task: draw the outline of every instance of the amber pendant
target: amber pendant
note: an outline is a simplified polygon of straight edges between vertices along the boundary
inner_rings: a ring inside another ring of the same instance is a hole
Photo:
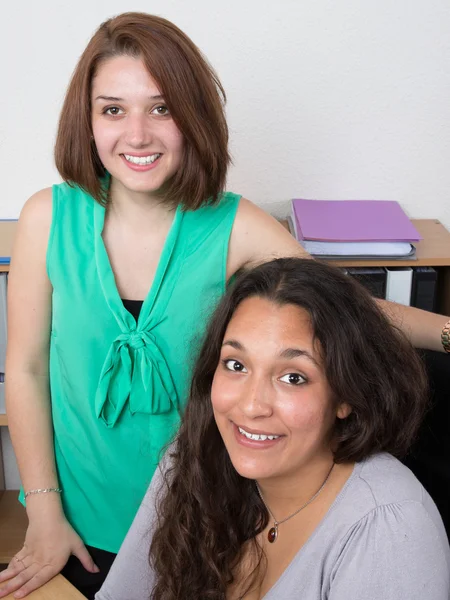
[[[269,543],[273,543],[277,540],[278,534],[278,528],[277,523],[274,523],[274,525],[268,532],[268,539]]]

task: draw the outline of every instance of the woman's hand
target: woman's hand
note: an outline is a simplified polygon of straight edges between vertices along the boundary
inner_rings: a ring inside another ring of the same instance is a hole
[[[23,547],[12,560],[7,569],[0,573],[0,583],[7,582],[0,590],[0,599],[13,592],[15,598],[22,598],[31,592],[45,584],[62,570],[71,554],[76,556],[88,572],[95,573],[99,571],[81,539],[68,522],[62,514],[56,519],[34,519],[29,525]]]

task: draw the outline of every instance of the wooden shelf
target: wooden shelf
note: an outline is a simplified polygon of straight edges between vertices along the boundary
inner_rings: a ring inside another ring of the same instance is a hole
[[[11,256],[13,245],[14,238],[16,233],[18,223],[17,220],[0,220],[0,256],[3,257]],[[0,272],[9,271],[9,264],[0,264]]]
[[[3,426],[7,426],[8,424],[8,419],[6,414],[0,414],[0,427]]]
[[[0,491],[0,564],[8,564],[13,557],[22,547],[25,537],[28,520],[25,509],[18,501],[18,491]]]

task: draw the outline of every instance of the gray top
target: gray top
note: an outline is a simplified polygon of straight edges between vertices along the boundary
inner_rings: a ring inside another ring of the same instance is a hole
[[[279,579],[265,596],[264,600],[449,600],[450,596],[450,549],[442,520],[432,499],[408,468],[388,454],[379,454],[356,464],[352,474],[322,521]],[[95,596],[95,600],[149,600],[154,576],[148,561],[148,555],[151,530],[155,520],[155,504],[161,484],[161,473],[158,469],[141,507],[100,592]]]

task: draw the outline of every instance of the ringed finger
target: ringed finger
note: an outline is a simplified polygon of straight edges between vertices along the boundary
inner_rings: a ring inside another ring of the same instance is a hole
[[[50,565],[44,565],[25,583],[15,592],[14,597],[17,598],[22,598],[26,596],[37,589],[42,586],[55,576],[59,571]]]
[[[7,595],[20,589],[24,585],[31,579],[32,579],[38,570],[38,568],[36,565],[32,565],[29,567],[24,569],[14,576],[7,581],[0,591],[0,599]]]
[[[18,558],[14,557],[9,564],[7,568],[0,573],[0,582],[6,581],[10,579],[18,574],[26,568],[22,561]],[[0,594],[0,598],[2,597]]]

